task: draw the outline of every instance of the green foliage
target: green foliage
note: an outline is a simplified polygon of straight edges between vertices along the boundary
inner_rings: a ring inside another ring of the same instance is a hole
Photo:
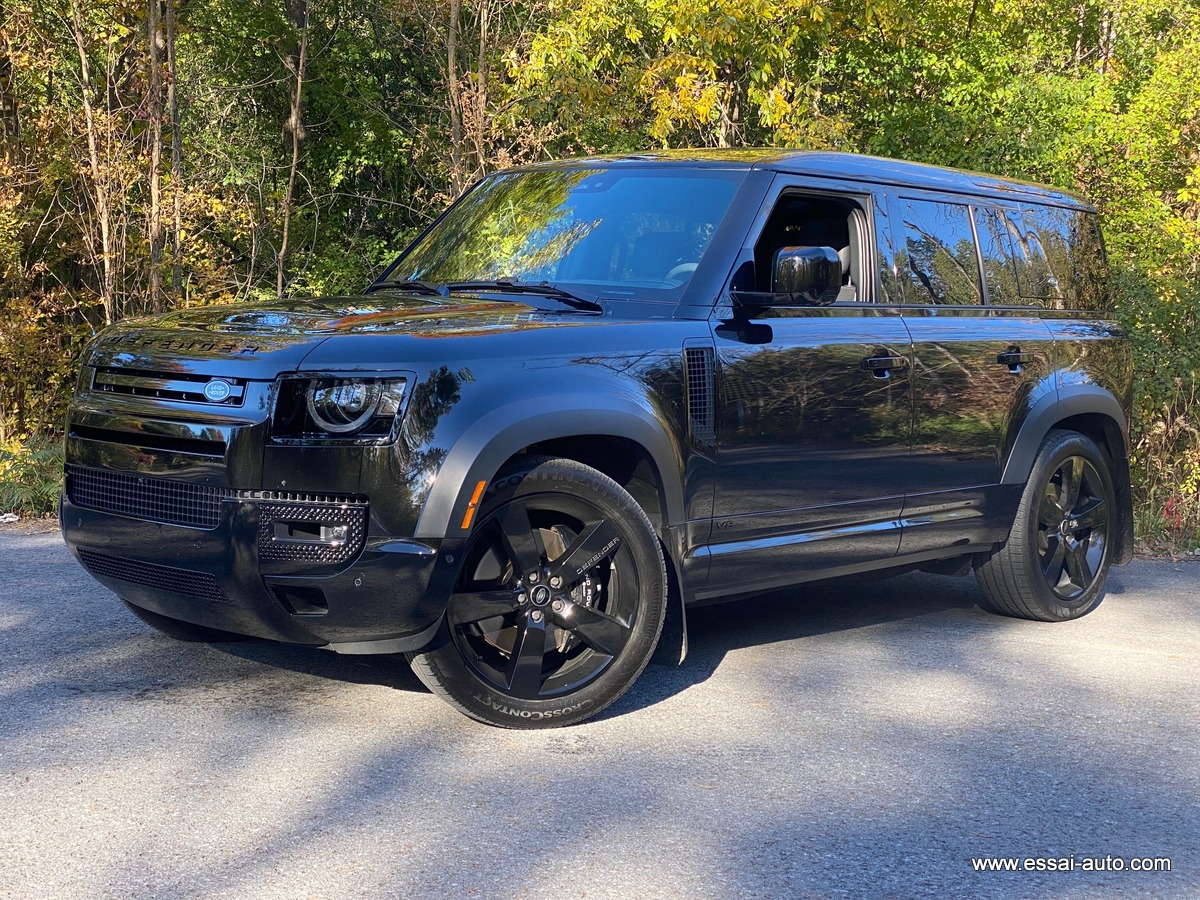
[[[1185,544],[1200,531],[1197,380],[1200,362],[1200,9],[1199,0],[947,0],[939,4],[907,0],[472,0],[160,0],[162,17],[174,5],[174,77],[177,99],[180,166],[170,163],[172,113],[164,103],[162,165],[153,173],[148,4],[131,0],[6,0],[0,17],[0,442],[16,434],[52,435],[58,427],[81,342],[104,321],[153,309],[273,295],[284,218],[290,222],[284,293],[353,292],[379,270],[446,200],[487,169],[544,157],[669,146],[770,145],[849,149],[986,171],[1074,188],[1100,206],[1117,282],[1117,313],[1133,334],[1137,371],[1135,474],[1142,533]],[[150,267],[150,204],[157,178],[168,240],[158,273]],[[308,47],[299,120],[291,120],[306,11]],[[294,197],[287,203],[293,134],[299,135]],[[153,273],[166,285],[162,296],[152,294]]]
[[[15,440],[0,443],[0,513],[11,512],[28,516],[40,516],[53,513],[56,509],[63,482],[63,449],[60,442],[48,442],[41,440]]]

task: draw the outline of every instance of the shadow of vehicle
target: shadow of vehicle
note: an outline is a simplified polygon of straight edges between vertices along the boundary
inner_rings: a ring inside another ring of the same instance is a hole
[[[979,599],[974,579],[941,577],[920,573],[911,573],[883,581],[852,577],[817,583],[742,600],[688,610],[689,653],[681,667],[650,665],[630,690],[598,719],[621,715],[656,704],[710,678],[728,653],[741,648],[793,641],[824,634],[925,617],[940,617],[952,610],[971,610]],[[400,655],[357,656],[339,655],[307,647],[252,640],[210,645],[224,653],[267,666],[349,683],[374,684],[417,693],[427,692]],[[978,610],[982,622],[998,620]]]

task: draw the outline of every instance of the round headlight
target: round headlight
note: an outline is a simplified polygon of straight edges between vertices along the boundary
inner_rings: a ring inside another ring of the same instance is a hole
[[[325,379],[311,383],[307,393],[307,408],[313,422],[325,431],[336,434],[346,434],[359,430],[368,424],[377,412],[384,387],[378,382],[349,379]]]

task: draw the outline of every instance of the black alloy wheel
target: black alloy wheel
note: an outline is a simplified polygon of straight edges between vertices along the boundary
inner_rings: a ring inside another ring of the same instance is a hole
[[[1085,594],[1094,582],[1107,553],[1111,500],[1105,496],[1105,484],[1093,463],[1083,456],[1069,456],[1060,464],[1048,480],[1038,508],[1038,526],[1037,543],[1042,573],[1048,587],[1064,603],[1072,603]]]
[[[499,474],[488,491],[464,553],[457,584],[449,599],[444,624],[432,646],[410,657],[415,672],[429,688],[474,718],[505,727],[548,727],[582,721],[612,703],[632,684],[650,658],[662,627],[665,611],[665,570],[659,544],[649,521],[630,495],[600,472],[570,460],[536,458]]]
[[[1083,616],[1099,605],[1111,562],[1113,529],[1116,510],[1114,485],[1105,455],[1091,439],[1075,432],[1055,429],[1047,435],[1034,463],[1006,544],[989,554],[976,555],[975,572],[988,608],[1007,615],[1046,621],[1063,621]]]

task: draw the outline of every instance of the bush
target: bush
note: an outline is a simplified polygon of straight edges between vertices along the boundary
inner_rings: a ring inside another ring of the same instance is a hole
[[[63,449],[61,443],[42,440],[12,440],[0,445],[0,512],[12,512],[29,516],[40,516],[55,513],[63,482]]]
[[[1134,436],[1133,467],[1136,533],[1144,545],[1153,550],[1178,552],[1200,546],[1200,429],[1195,422],[1196,410],[1200,408],[1200,385],[1195,378],[1176,377],[1172,395],[1152,410],[1141,409],[1140,431]]]

